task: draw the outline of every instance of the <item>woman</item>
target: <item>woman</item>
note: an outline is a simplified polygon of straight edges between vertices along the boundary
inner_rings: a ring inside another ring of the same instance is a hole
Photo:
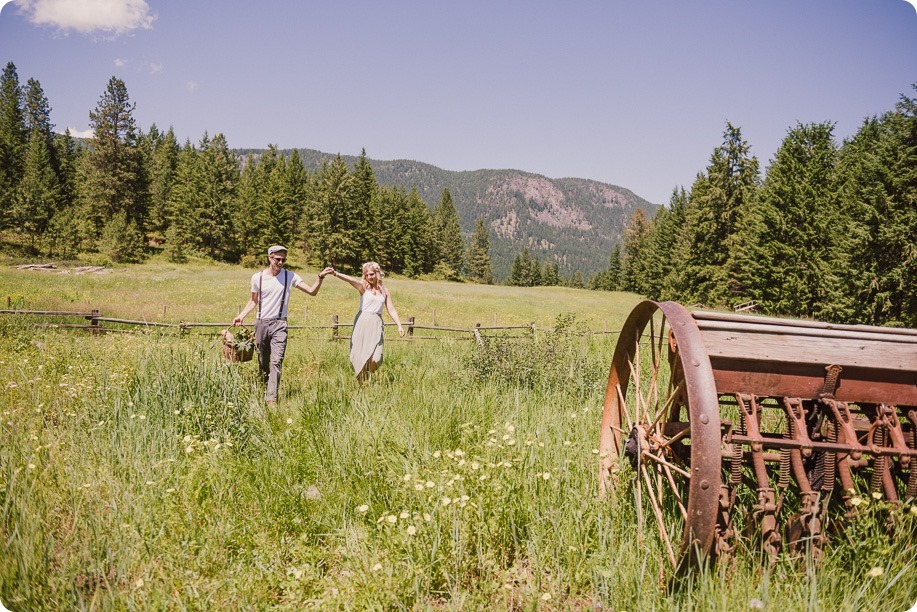
[[[382,310],[384,305],[390,316],[397,326],[400,337],[404,335],[404,330],[392,301],[391,294],[382,282],[383,274],[377,262],[367,262],[362,265],[362,280],[332,270],[332,275],[349,283],[361,293],[360,306],[355,319],[350,347],[350,359],[359,381],[363,382],[368,374],[373,374],[382,362],[383,332]]]

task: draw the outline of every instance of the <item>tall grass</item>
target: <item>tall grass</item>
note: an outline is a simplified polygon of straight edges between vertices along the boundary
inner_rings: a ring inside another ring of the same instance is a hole
[[[212,337],[148,334],[78,335],[0,322],[0,539],[0,599],[9,609],[236,608],[692,609],[906,610],[917,600],[915,518],[908,507],[895,513],[895,537],[884,530],[888,509],[877,499],[836,535],[818,567],[803,555],[783,557],[771,568],[754,547],[693,577],[689,586],[676,593],[659,588],[663,551],[650,529],[638,540],[633,495],[625,465],[619,485],[605,500],[598,500],[598,426],[613,338],[581,334],[594,320],[580,315],[551,319],[533,338],[508,341],[389,342],[381,371],[366,385],[356,383],[343,343],[291,335],[277,410],[266,411],[254,364],[225,364]],[[424,285],[402,280],[400,297],[409,305]],[[477,313],[494,307],[483,297]]]

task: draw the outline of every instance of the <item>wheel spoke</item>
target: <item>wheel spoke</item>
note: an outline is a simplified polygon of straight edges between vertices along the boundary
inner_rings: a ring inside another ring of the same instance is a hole
[[[677,567],[677,560],[670,540],[665,528],[665,523],[660,506],[656,499],[652,494],[652,485],[645,466],[641,463],[640,469],[647,487],[647,491],[656,519],[658,530],[661,538],[665,544],[669,559],[673,567]]]

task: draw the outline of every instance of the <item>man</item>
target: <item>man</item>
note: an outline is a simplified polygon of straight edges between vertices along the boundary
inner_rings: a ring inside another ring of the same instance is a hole
[[[265,399],[269,407],[274,407],[276,403],[282,366],[287,340],[287,318],[289,294],[294,287],[312,296],[317,295],[325,275],[330,274],[333,268],[327,268],[319,274],[315,285],[307,286],[299,275],[284,269],[288,249],[281,245],[273,245],[268,250],[269,267],[254,274],[251,280],[251,297],[247,305],[233,321],[233,325],[242,325],[245,316],[257,306],[258,310],[255,326],[255,343],[258,353],[259,368],[266,386]]]

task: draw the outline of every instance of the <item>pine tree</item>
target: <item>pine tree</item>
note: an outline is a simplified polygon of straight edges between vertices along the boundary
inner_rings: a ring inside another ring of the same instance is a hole
[[[461,273],[464,260],[464,242],[462,238],[460,222],[449,188],[444,188],[439,204],[434,208],[433,217],[436,230],[440,261],[448,268],[443,268],[448,278],[456,279]]]
[[[83,209],[96,236],[108,222],[121,212],[125,214],[129,225],[143,231],[148,203],[148,184],[142,157],[137,141],[137,134],[133,113],[136,105],[130,103],[126,85],[119,79],[112,76],[94,111],[90,112],[90,126],[95,130],[91,146],[81,165],[81,198]]]
[[[357,230],[354,223],[354,213],[352,209],[354,179],[347,166],[339,155],[330,164],[325,162],[316,177],[316,183],[311,199],[307,221],[308,228],[306,242],[315,259],[323,263],[344,269],[355,270],[361,263],[360,242],[357,237]]]
[[[375,239],[380,229],[373,209],[378,185],[372,168],[366,155],[366,150],[362,149],[361,154],[353,170],[354,183],[352,193],[352,202],[353,216],[351,222],[353,226],[358,253],[357,260],[364,261],[372,260],[375,249]]]
[[[622,282],[624,290],[646,295],[648,289],[647,276],[645,272],[646,261],[645,256],[648,249],[649,241],[652,230],[652,221],[647,218],[646,212],[642,209],[637,209],[631,219],[625,231],[622,259]]]
[[[22,179],[28,136],[23,107],[23,95],[15,65],[9,61],[0,77],[0,229],[10,227],[13,222],[12,216],[19,184]]]
[[[147,222],[147,230],[163,235],[168,229],[172,216],[168,205],[175,180],[175,176],[180,148],[175,137],[174,130],[170,127],[166,133],[162,134],[154,123],[146,135],[141,136],[140,147],[143,152],[144,161],[149,179],[150,192],[149,211]]]
[[[651,236],[646,255],[646,263],[644,268],[646,276],[646,296],[651,299],[658,300],[676,299],[673,284],[673,279],[678,268],[678,262],[675,255],[676,244],[685,222],[685,214],[688,204],[688,196],[683,188],[673,190],[668,207],[661,207],[653,217]]]
[[[902,96],[895,110],[878,118],[867,119],[854,137],[844,144],[839,156],[838,167],[842,183],[841,196],[844,214],[850,221],[850,233],[855,239],[844,282],[855,297],[852,321],[865,324],[917,326],[917,208],[914,204],[917,200],[917,100]]]
[[[548,260],[545,260],[541,273],[541,284],[544,286],[556,286],[560,284],[560,279],[558,266],[557,262],[552,262]]]
[[[808,317],[837,322],[849,320],[853,310],[852,297],[843,283],[841,271],[846,269],[849,233],[839,207],[836,174],[837,150],[833,140],[833,124],[827,123],[799,125],[788,133],[776,154],[763,185],[760,202],[744,226],[749,230],[742,236],[743,252],[739,262],[740,280],[749,290],[750,295],[766,313]]]
[[[489,284],[494,283],[492,263],[490,253],[490,237],[483,218],[478,217],[466,257],[466,273],[469,278],[478,282]]]
[[[408,195],[405,208],[402,215],[403,219],[399,243],[399,249],[404,255],[404,264],[402,272],[409,276],[414,276],[432,271],[435,264],[436,254],[436,235],[430,210],[415,186]]]
[[[754,206],[760,185],[758,159],[750,154],[750,146],[743,139],[740,130],[727,123],[722,145],[714,150],[705,174],[699,175],[692,188],[678,242],[674,250],[675,260],[685,264],[679,266],[673,284],[675,293],[683,302],[713,305],[730,305],[747,299],[748,291],[737,281],[739,268],[734,255],[739,245],[737,230],[743,226],[740,221],[747,208]]]
[[[29,237],[31,247],[34,251],[39,239],[46,230],[57,208],[59,197],[57,175],[54,171],[48,141],[38,125],[33,127],[25,160],[24,173],[17,190],[12,217],[14,226]]]

